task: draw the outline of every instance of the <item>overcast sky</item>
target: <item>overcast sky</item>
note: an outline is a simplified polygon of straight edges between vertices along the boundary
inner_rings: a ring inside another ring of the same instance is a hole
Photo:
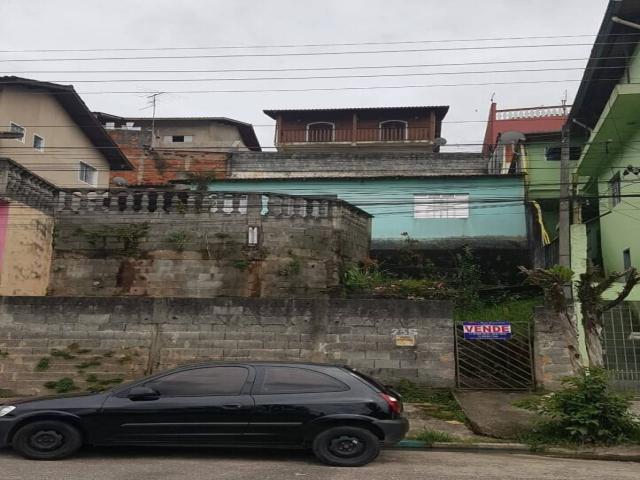
[[[367,106],[451,105],[442,134],[452,144],[481,142],[491,97],[494,93],[499,108],[509,108],[559,104],[567,90],[569,103],[575,94],[584,68],[608,0],[235,0],[0,0],[0,50],[251,46],[449,40],[445,42],[285,48],[263,48],[162,51],[51,52],[0,52],[2,73],[75,85],[91,109],[126,116],[150,115],[144,94],[90,93],[88,92],[143,91],[181,92],[160,96],[157,116],[226,116],[254,124],[263,146],[272,146],[273,122],[261,112],[266,108],[293,108]],[[83,83],[79,80],[237,78],[300,76],[371,75],[552,68],[556,71],[384,77],[375,78],[218,81],[186,82],[144,82]],[[231,55],[458,48],[463,50],[304,56],[147,59],[102,61],[9,61],[5,60],[84,57]],[[477,65],[316,71],[268,72],[151,73],[147,70],[200,70],[388,66],[472,63]],[[254,90],[492,83],[487,85],[329,91],[227,93],[185,93],[194,90]],[[591,35],[567,38],[459,42],[465,39],[545,36]],[[488,64],[484,62],[573,59],[553,62]],[[554,83],[502,84],[496,82],[527,82],[543,80],[568,80]],[[530,48],[467,49],[474,47],[526,45]],[[543,44],[581,44],[572,46],[532,47]],[[69,73],[43,73],[42,70],[69,70]],[[142,73],[119,73],[115,70],[138,70]],[[106,70],[106,73],[85,73],[89,70]]]

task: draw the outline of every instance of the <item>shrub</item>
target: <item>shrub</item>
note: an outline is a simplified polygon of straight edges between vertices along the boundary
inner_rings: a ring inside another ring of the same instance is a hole
[[[537,434],[546,439],[576,443],[611,444],[622,443],[637,438],[640,434],[640,425],[629,409],[629,402],[622,396],[609,391],[606,372],[602,369],[584,369],[581,374],[564,380],[566,387],[559,391],[542,397],[537,411],[548,418],[536,430]]]
[[[369,294],[376,297],[389,298],[449,299],[455,297],[455,291],[447,286],[444,282],[427,279],[408,279],[392,277],[379,270],[376,264],[371,265],[351,266],[343,275],[343,285],[347,292],[354,293]]]

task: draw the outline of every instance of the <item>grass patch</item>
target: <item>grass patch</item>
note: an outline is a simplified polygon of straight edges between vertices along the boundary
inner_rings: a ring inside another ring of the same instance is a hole
[[[419,441],[426,442],[427,446],[431,446],[437,442],[443,442],[448,443],[460,441],[456,437],[444,432],[433,430],[425,429],[425,430],[416,435],[415,439]]]
[[[6,389],[0,388],[0,398],[9,398],[17,396],[17,394],[13,391],[9,389]]]
[[[4,350],[0,350],[0,358],[7,358],[9,356],[9,352]]]
[[[45,371],[49,369],[50,367],[50,358],[48,357],[42,357],[38,362],[35,367],[35,371]]]
[[[449,421],[454,420],[462,423],[466,423],[466,418],[462,410],[455,399],[451,391],[447,390],[438,390],[430,389],[407,380],[403,379],[398,382],[394,387],[402,397],[403,401],[409,403],[419,403],[421,412],[429,417]]]
[[[78,389],[74,382],[70,377],[64,377],[56,381],[50,381],[45,383],[44,385],[46,389],[54,390],[58,393],[66,393]]]
[[[540,298],[527,298],[523,299],[508,300],[499,303],[483,304],[477,305],[465,308],[461,307],[456,308],[454,312],[454,319],[457,321],[496,321],[501,320],[513,323],[517,323],[529,320],[533,315],[535,307],[542,305],[543,300]]]
[[[541,406],[544,399],[543,395],[533,395],[528,397],[512,402],[512,405],[519,408],[531,411],[538,411]]]

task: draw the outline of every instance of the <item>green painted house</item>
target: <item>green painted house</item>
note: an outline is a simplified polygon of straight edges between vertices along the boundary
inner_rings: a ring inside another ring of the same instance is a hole
[[[569,117],[572,142],[583,141],[583,150],[575,170],[575,177],[582,207],[582,218],[573,218],[573,224],[586,224],[586,235],[588,239],[588,258],[593,263],[601,265],[605,272],[620,272],[630,267],[640,268],[640,163],[640,29],[614,21],[615,16],[627,22],[640,23],[640,1],[619,1],[610,3],[590,58]],[[640,289],[636,288],[630,299],[640,300]]]

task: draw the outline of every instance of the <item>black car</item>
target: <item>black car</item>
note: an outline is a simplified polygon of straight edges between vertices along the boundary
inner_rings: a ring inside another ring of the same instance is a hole
[[[210,363],[186,366],[139,380],[103,393],[27,399],[0,406],[0,446],[10,446],[26,458],[48,460],[65,458],[84,445],[236,446],[309,447],[322,462],[338,466],[359,466],[369,463],[378,456],[381,446],[393,444],[401,440],[408,430],[408,420],[402,416],[402,404],[398,395],[375,380],[347,367],[334,365],[271,362],[267,363]]]

